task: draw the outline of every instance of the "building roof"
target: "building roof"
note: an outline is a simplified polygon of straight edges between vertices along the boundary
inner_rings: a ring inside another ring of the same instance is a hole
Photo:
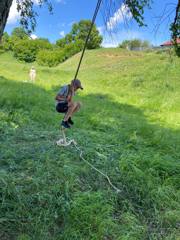
[[[167,41],[165,42],[160,45],[161,46],[172,46],[173,45],[173,41]],[[176,42],[178,43],[176,44],[180,44],[180,38],[177,38]]]

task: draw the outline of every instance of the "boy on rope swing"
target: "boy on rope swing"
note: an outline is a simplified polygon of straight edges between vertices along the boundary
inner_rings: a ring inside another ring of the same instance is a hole
[[[70,124],[73,125],[74,123],[71,118],[73,114],[79,110],[81,106],[81,103],[79,102],[74,102],[72,101],[72,97],[74,96],[76,91],[79,89],[83,90],[80,80],[76,79],[71,81],[71,84],[66,85],[62,87],[61,88],[58,93],[55,99],[56,99],[56,111],[60,113],[65,113],[64,119],[62,120],[61,125],[62,127],[66,128],[70,128]]]

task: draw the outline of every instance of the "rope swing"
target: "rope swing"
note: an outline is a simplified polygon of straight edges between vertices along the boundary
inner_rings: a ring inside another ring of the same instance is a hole
[[[80,159],[82,160],[95,171],[97,172],[101,175],[106,179],[108,183],[111,187],[113,189],[117,192],[115,193],[119,193],[122,191],[114,185],[111,181],[108,175],[105,174],[89,162],[83,157],[83,152],[78,146],[74,139],[67,139],[65,134],[65,130],[63,127],[61,130],[62,134],[62,138],[57,141],[56,143],[58,146],[62,146],[67,147],[67,146],[74,145],[75,149],[79,152]],[[93,18],[92,19],[91,25],[87,36],[85,42],[82,53],[81,55],[73,81],[77,78],[81,65],[87,46],[90,35],[96,19],[98,13],[102,2],[104,0],[98,0],[97,3]]]
[[[95,23],[96,18],[100,8],[101,4],[103,0],[98,0],[97,3],[94,13],[91,23],[90,28],[87,35],[84,45],[82,53],[78,64],[77,68],[74,78],[73,82],[77,77],[81,66],[81,65],[85,52],[85,51],[87,47],[88,41],[90,37],[93,27]],[[57,145],[62,146],[68,146],[72,143],[73,143],[74,139],[73,141],[71,140],[68,142],[66,138],[65,131],[65,130],[62,126],[61,130],[62,134],[62,138],[57,141]]]

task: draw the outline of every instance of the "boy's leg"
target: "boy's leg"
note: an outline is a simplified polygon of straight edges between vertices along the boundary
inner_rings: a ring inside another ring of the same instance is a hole
[[[68,121],[68,120],[75,112],[79,111],[80,107],[81,107],[81,103],[79,102],[73,102],[71,103],[70,103],[68,107],[68,111],[65,116],[64,119],[64,121]]]

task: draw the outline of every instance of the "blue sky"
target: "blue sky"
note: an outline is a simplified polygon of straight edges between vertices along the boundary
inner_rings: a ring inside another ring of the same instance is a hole
[[[119,43],[126,39],[139,38],[145,40],[149,40],[152,44],[157,45],[169,39],[170,37],[169,27],[169,22],[172,22],[174,16],[173,11],[178,0],[154,0],[151,10],[146,9],[144,17],[145,17],[145,23],[149,26],[140,28],[131,17],[131,15],[125,7],[121,5],[117,9],[116,15],[112,14],[109,20],[109,27],[112,31],[116,28],[116,33],[109,34],[105,27],[103,19],[102,12],[100,12],[97,18],[96,23],[97,26],[104,38],[103,46],[107,47],[111,47],[115,46]],[[48,38],[51,42],[55,42],[58,39],[62,37],[71,30],[72,24],[82,19],[91,19],[96,5],[96,0],[52,0],[53,8],[53,13],[54,14],[50,15],[47,9],[47,7],[39,8],[37,4],[39,0],[34,0],[35,8],[40,16],[37,19],[37,27],[35,32],[33,36],[42,37]],[[13,28],[19,25],[18,21],[19,17],[18,13],[16,9],[16,4],[14,0],[13,4],[11,8],[10,15],[5,29],[9,34]],[[171,12],[173,13],[167,18],[163,19],[157,32],[155,30],[155,25],[157,25],[164,10],[167,15]],[[128,21],[128,26],[125,26],[122,16],[122,11],[124,16],[126,16]],[[103,0],[108,1],[110,0]]]

